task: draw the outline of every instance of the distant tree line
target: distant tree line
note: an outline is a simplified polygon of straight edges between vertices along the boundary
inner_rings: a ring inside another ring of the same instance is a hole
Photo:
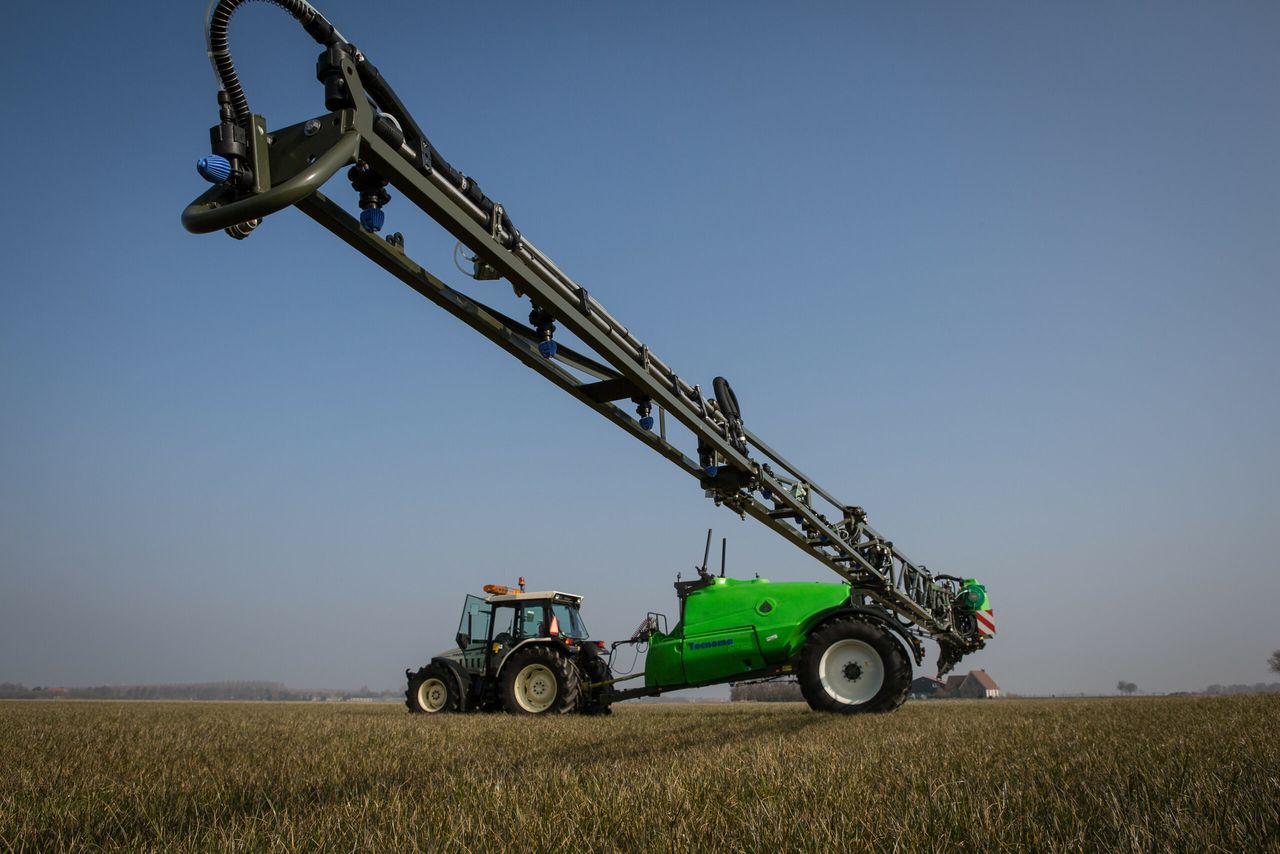
[[[49,699],[53,698],[131,700],[191,700],[200,701],[245,700],[293,701],[316,700],[387,699],[400,697],[397,691],[372,692],[366,686],[357,691],[339,690],[305,690],[291,689],[279,682],[251,681],[228,681],[203,683],[77,687],[70,688],[37,686],[30,689],[19,683],[0,682],[0,699]]]
[[[100,686],[67,690],[69,696],[99,699],[126,699],[159,700],[175,699],[212,701],[217,700],[245,700],[249,699],[276,700],[301,699],[297,693],[276,682],[231,681],[229,682],[115,686]]]
[[[1280,693],[1280,683],[1256,683],[1252,685],[1236,684],[1224,686],[1215,684],[1207,687],[1203,693],[1210,695],[1245,694],[1262,693]]]

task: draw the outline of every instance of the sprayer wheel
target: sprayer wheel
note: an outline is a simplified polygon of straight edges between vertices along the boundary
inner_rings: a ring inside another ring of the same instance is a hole
[[[803,695],[813,710],[845,713],[890,712],[901,706],[909,692],[912,673],[910,661],[902,647],[887,629],[873,623],[844,616],[825,623],[811,633],[801,653],[799,679]]]

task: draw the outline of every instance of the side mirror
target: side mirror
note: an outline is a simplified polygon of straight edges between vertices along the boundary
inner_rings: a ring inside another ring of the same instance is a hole
[[[469,634],[460,631],[456,636],[457,646],[461,649],[466,649],[470,644],[471,640]]]

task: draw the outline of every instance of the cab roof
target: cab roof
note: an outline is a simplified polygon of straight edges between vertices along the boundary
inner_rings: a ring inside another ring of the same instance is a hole
[[[583,597],[578,595],[557,591],[539,591],[527,592],[515,591],[510,593],[489,595],[484,597],[484,601],[488,603],[494,603],[539,600],[556,600],[575,605],[581,604]]]

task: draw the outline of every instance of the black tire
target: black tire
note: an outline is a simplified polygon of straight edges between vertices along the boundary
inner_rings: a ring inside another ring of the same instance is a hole
[[[578,670],[567,657],[550,646],[539,645],[526,647],[512,653],[502,667],[501,694],[505,710],[514,714],[563,714],[574,711],[578,706],[580,695],[580,683]]]
[[[811,632],[800,655],[799,680],[803,696],[813,710],[842,713],[889,713],[903,704],[909,692],[912,674],[910,661],[901,644],[883,626],[850,617],[842,617],[825,622]]]
[[[589,690],[588,685],[608,681],[613,677],[607,663],[598,655],[585,655],[579,662],[580,679],[584,681],[581,690],[581,703],[580,712],[587,715],[608,715],[612,713],[608,697],[611,691],[609,686]]]
[[[458,711],[460,704],[460,700],[457,682],[453,673],[445,666],[438,664],[430,664],[419,669],[416,673],[406,672],[408,684],[406,692],[406,705],[410,713],[419,713],[432,714]]]

